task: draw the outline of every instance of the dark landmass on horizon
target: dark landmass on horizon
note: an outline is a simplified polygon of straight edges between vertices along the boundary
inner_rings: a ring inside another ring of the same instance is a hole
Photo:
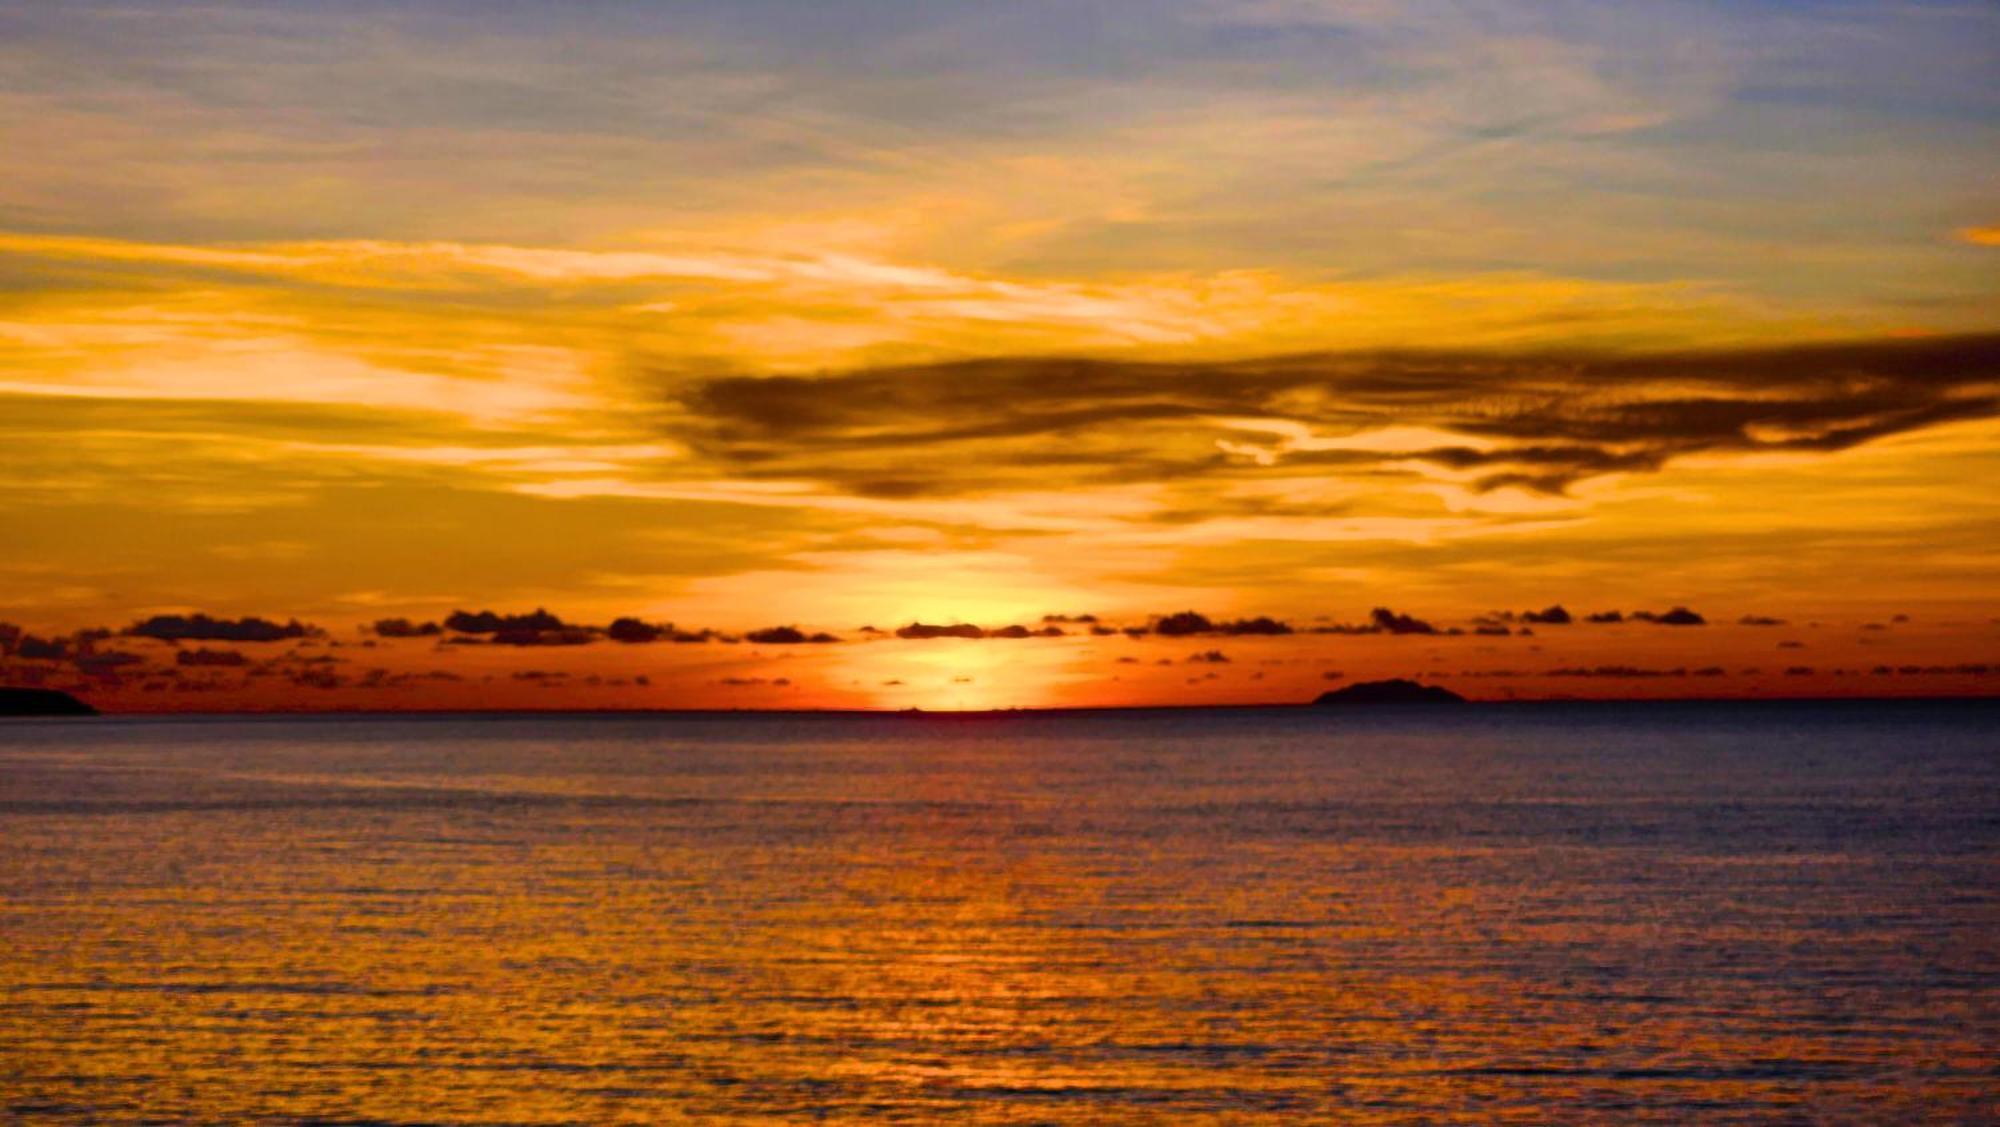
[[[45,689],[0,687],[0,717],[86,716],[99,714],[97,710],[67,692]]]
[[[1409,679],[1396,678],[1376,681],[1360,682],[1323,693],[1312,702],[1314,707],[1373,706],[1412,706],[1458,705],[1469,703],[1465,697],[1439,686],[1425,685]]]

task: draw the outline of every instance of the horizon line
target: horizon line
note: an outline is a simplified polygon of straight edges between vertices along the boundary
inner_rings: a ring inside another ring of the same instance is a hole
[[[33,715],[0,717],[0,721],[86,721],[112,719],[340,718],[539,717],[855,717],[951,717],[1101,715],[1168,712],[1324,711],[1329,715],[1397,715],[1454,711],[1463,706],[1630,705],[1939,704],[1978,703],[2000,704],[2000,693],[1958,694],[1776,696],[1471,698],[1442,704],[1367,704],[1319,706],[1315,701],[1083,706],[1029,706],[983,709],[909,708],[701,708],[697,707],[505,708],[252,708],[221,710],[145,710],[103,711],[83,716]]]

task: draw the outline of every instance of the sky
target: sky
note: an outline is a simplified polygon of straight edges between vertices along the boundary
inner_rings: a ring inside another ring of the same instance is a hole
[[[122,710],[540,707],[976,708],[1299,701],[1355,680],[1410,675],[1480,698],[1993,694],[2000,679],[2000,9],[1989,3],[1242,0],[1032,3],[0,3],[0,682],[57,686]]]

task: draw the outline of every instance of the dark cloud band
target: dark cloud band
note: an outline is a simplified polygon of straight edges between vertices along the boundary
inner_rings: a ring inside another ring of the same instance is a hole
[[[2000,413],[2000,333],[1776,348],[1621,355],[1548,352],[1387,352],[1297,355],[1256,361],[1167,363],[1029,358],[865,370],[818,378],[729,376],[701,381],[678,392],[673,429],[699,451],[745,475],[819,478],[857,493],[885,496],[972,493],[1019,483],[1061,466],[1101,481],[1164,479],[1204,474],[1361,472],[1390,463],[1414,461],[1477,474],[1474,485],[1557,492],[1588,476],[1658,469],[1672,459],[1696,453],[1840,450],[1890,435]],[[1249,429],[1238,436],[1248,458],[1217,448],[1212,435],[1190,442],[1189,422],[1210,418],[1261,420],[1333,435],[1411,426],[1467,436],[1467,442],[1402,450],[1289,448],[1278,435]]]

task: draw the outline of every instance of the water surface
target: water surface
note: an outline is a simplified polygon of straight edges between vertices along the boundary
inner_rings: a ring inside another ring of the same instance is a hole
[[[2000,1103],[2000,728],[1992,705],[1500,706],[1387,715],[1268,711],[950,717],[582,716],[61,721],[0,725],[0,1109],[49,1121],[785,1122],[1146,1123],[1466,1120],[1978,1120]]]

